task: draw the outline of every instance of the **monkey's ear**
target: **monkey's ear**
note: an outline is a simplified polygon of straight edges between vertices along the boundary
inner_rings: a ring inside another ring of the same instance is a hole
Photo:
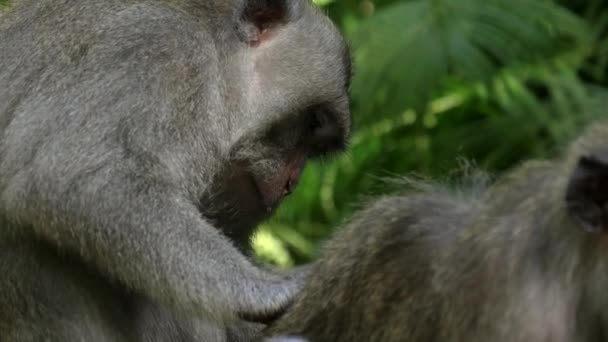
[[[245,5],[241,17],[241,24],[239,28],[239,33],[242,39],[250,46],[255,47],[264,41],[272,37],[273,29],[278,26],[287,22],[288,18],[288,7],[285,0],[245,0]]]
[[[574,171],[570,178],[566,193],[566,203],[568,212],[574,220],[578,222],[586,231],[593,232],[608,232],[608,153],[596,153],[589,156],[585,156],[580,158]]]

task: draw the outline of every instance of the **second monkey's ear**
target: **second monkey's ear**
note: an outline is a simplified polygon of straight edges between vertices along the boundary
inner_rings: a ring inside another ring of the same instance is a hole
[[[573,219],[581,225],[584,230],[591,232],[608,232],[608,149],[586,156],[580,158],[573,173],[570,177],[566,192],[566,204],[568,212]]]
[[[245,0],[240,18],[238,31],[241,39],[251,47],[257,47],[266,40],[271,39],[274,29],[287,23],[289,19],[289,7],[286,0]]]

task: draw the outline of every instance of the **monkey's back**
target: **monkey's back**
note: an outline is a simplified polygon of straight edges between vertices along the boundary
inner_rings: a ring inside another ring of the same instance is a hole
[[[180,136],[168,134],[160,129],[175,124],[178,115],[204,120],[208,112],[220,109],[219,104],[201,99],[217,97],[216,88],[206,87],[208,79],[219,79],[218,53],[207,26],[176,8],[171,8],[160,2],[103,0],[86,0],[66,2],[59,7],[56,1],[42,0],[38,1],[24,0],[2,17],[0,35],[0,193],[5,199],[0,202],[0,212],[19,213],[21,208],[13,208],[10,197],[25,196],[33,191],[61,193],[90,174],[103,172],[104,166],[117,164],[119,159],[126,159],[142,173],[166,172],[166,170],[149,170],[149,165],[159,166],[157,160],[167,155],[176,158],[171,148],[180,148]],[[183,159],[206,155],[190,144],[188,156]],[[204,135],[205,125],[197,134]],[[194,130],[196,124],[184,128]]]
[[[433,188],[433,193],[408,196],[384,197],[358,213],[324,245],[321,255],[314,269],[309,283],[290,311],[272,328],[272,333],[305,337],[313,341],[432,341],[438,333],[442,302],[437,285],[436,261],[444,257],[443,253],[478,211],[478,197],[465,193],[454,192],[442,187]],[[483,184],[471,190],[477,194],[483,191]]]
[[[580,281],[573,277],[580,269],[579,258],[566,252],[582,241],[574,229],[564,232],[554,228],[564,218],[549,215],[555,203],[542,197],[553,198],[551,191],[560,191],[556,185],[559,170],[553,163],[531,162],[507,175],[488,188],[484,184],[465,187],[464,191],[424,185],[419,194],[384,198],[360,212],[325,245],[309,282],[291,310],[271,329],[271,335],[302,336],[312,341],[410,341],[414,342],[441,341],[459,342],[464,341],[526,341],[575,341],[577,297],[573,294],[581,292]]]

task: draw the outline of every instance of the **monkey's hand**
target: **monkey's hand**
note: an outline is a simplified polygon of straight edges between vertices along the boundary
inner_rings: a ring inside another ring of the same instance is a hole
[[[272,273],[281,278],[286,290],[290,295],[288,300],[282,306],[278,306],[277,308],[270,311],[255,311],[257,310],[244,311],[240,313],[240,317],[246,321],[263,323],[264,324],[269,324],[281,317],[283,313],[287,310],[292,303],[294,298],[302,287],[305,285],[312,268],[312,264],[299,266],[287,271],[275,271]]]
[[[263,342],[306,342],[308,341],[304,339],[299,337],[287,337],[283,336],[281,337],[275,337],[263,340]]]

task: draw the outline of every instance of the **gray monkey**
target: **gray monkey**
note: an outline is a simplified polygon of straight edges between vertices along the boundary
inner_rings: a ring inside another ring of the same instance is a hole
[[[0,23],[0,338],[4,341],[130,341],[193,340],[214,341],[247,339],[284,310],[300,286],[301,272],[286,274],[259,267],[247,258],[251,231],[277,208],[282,199],[293,191],[307,160],[345,149],[351,128],[348,92],[351,65],[347,45],[331,21],[307,0],[22,0],[3,14]]]
[[[271,325],[269,336],[300,336],[310,342],[341,341],[392,342],[402,341],[483,342],[584,342],[605,341],[608,337],[608,186],[608,121],[595,124],[566,150],[563,156],[549,161],[529,161],[489,185],[485,177],[474,176],[459,186],[421,184],[417,192],[402,196],[389,196],[375,201],[360,212],[325,245],[319,260],[311,272],[310,280],[287,313]],[[276,337],[275,341],[290,341]]]

